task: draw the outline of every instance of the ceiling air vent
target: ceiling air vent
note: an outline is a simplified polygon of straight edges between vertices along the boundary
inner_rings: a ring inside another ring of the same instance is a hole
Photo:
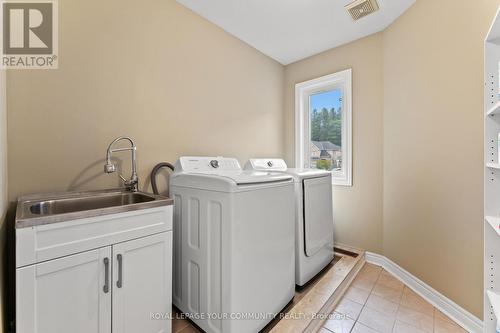
[[[378,4],[376,0],[356,0],[351,3],[345,6],[345,7],[348,11],[353,19],[354,20],[358,20],[361,18],[373,13],[379,9],[379,8]]]

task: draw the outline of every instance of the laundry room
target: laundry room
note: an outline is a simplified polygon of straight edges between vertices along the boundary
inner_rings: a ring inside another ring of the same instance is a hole
[[[2,0],[0,95],[0,333],[251,333],[255,332],[394,333],[500,332],[500,131],[500,0],[288,0],[107,0]]]

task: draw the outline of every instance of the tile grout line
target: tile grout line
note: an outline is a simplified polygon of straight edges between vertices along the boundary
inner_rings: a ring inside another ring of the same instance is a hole
[[[395,315],[395,318],[391,332],[392,333],[394,333],[395,326],[397,321],[399,310],[401,306],[402,300],[402,298],[404,294],[404,290],[406,286],[403,283],[403,289],[398,303]]]
[[[436,321],[436,309],[437,308],[433,307],[433,330],[432,328],[433,333],[435,333]]]
[[[361,314],[365,308],[367,308],[366,303],[367,305],[368,300],[372,294],[375,287],[380,278],[381,273],[383,269],[381,266],[377,266],[382,269],[380,269],[374,284],[373,285],[370,290],[367,298],[364,302],[361,310],[355,323],[355,324],[351,330],[352,332],[352,330],[356,324],[357,323],[359,323],[377,332],[379,332],[378,331],[370,327],[363,324],[363,323],[359,321]],[[368,265],[368,263],[365,263],[365,265]]]
[[[374,295],[373,292],[375,288],[375,287],[379,281],[382,274],[383,269],[380,265],[379,267],[381,268],[378,275],[374,285],[373,286],[368,297],[368,298],[373,295]],[[373,328],[371,328],[375,331],[378,331]],[[368,299],[367,300],[368,302]]]
[[[393,333],[394,331],[395,325],[397,318],[397,316],[401,302],[402,295],[404,291],[404,287],[403,286],[403,290],[398,303],[395,315],[394,322],[392,326],[391,331],[390,333]],[[380,265],[381,269],[378,277],[376,282],[374,286],[378,283],[379,280],[381,275],[384,270]],[[373,293],[373,289],[374,289],[373,287],[372,291]],[[389,301],[388,299],[387,301]]]

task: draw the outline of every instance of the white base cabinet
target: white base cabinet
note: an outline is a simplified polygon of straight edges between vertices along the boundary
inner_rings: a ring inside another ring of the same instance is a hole
[[[171,323],[170,319],[172,291],[172,253],[171,206],[169,206],[170,218],[170,230],[77,253],[16,268],[16,333],[171,333]],[[65,228],[71,228],[71,222],[63,222],[67,225],[60,229],[62,233],[66,232]]]

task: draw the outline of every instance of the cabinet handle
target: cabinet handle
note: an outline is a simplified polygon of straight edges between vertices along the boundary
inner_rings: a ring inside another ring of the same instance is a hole
[[[104,293],[108,293],[109,291],[109,258],[105,257],[103,261],[104,262],[105,270],[105,278],[104,285],[103,289]]]
[[[122,286],[122,261],[123,263],[122,255],[120,254],[117,255],[118,269],[118,278],[116,284],[118,288],[121,288]]]

